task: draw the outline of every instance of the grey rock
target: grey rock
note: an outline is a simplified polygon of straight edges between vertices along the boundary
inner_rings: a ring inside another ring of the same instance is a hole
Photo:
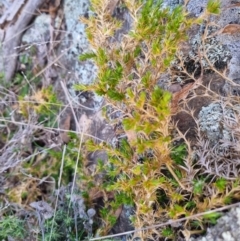
[[[213,103],[206,107],[203,107],[199,114],[199,124],[201,131],[205,132],[206,135],[208,139],[212,144],[216,144],[219,140],[219,139],[230,140],[230,133],[225,129],[224,128],[223,121],[223,117],[232,117],[234,114],[232,110],[230,109],[223,109],[223,108],[220,103]]]
[[[206,3],[207,5],[208,0],[200,0],[202,1],[196,0],[190,0],[187,5],[187,8],[188,12],[189,12],[196,17],[200,16],[201,13],[203,13],[205,8],[206,8]]]
[[[216,225],[213,227],[208,229],[206,234],[204,237],[194,238],[190,238],[190,241],[239,241],[240,239],[240,207],[237,207],[232,209],[225,215],[218,220]]]

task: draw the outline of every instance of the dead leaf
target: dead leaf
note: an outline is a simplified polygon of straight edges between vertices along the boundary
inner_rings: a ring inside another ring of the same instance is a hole
[[[100,198],[104,197],[104,194],[102,190],[97,187],[92,187],[94,188],[90,188],[92,189],[88,191],[89,200],[90,200],[92,201],[97,199]]]
[[[102,188],[96,187],[92,187],[94,188],[91,188],[88,192],[89,199],[93,201],[94,200],[98,199],[99,198],[103,198],[105,200],[113,199],[115,195],[114,192],[106,192],[101,189]]]
[[[180,101],[181,100],[186,99],[186,98],[188,95],[190,90],[193,88],[194,84],[194,83],[192,84],[188,84],[185,86],[179,91],[173,94],[172,100],[171,103],[171,108],[172,114],[175,114],[176,113],[178,109],[178,105]]]
[[[174,93],[173,92],[171,103],[171,112],[173,115],[177,113],[178,109],[179,103],[181,100],[185,100],[187,97],[190,91],[195,89],[199,87],[198,86],[202,84],[203,74],[203,68],[201,68],[201,74],[199,78],[195,80],[195,82],[186,85],[178,91]],[[200,57],[200,54],[199,55]]]
[[[240,25],[238,24],[229,24],[227,25],[222,29],[218,32],[224,34],[229,34],[231,35],[235,34],[240,33]]]
[[[116,217],[117,220],[121,214],[123,209],[123,205],[121,205],[114,213],[113,215]]]
[[[202,77],[201,76],[198,80],[193,83],[188,84],[183,87],[180,91],[174,93],[172,97],[171,106],[171,112],[172,114],[176,114],[178,110],[178,106],[180,101],[183,100],[185,100],[190,92],[190,91],[195,89],[200,85],[202,81]]]

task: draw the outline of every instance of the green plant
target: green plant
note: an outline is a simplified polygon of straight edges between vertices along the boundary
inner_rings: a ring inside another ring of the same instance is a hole
[[[49,86],[33,93],[30,97],[26,98],[25,96],[20,96],[19,99],[19,112],[26,118],[27,118],[35,113],[38,117],[38,122],[40,122],[44,124],[44,126],[52,127],[56,126],[56,116],[59,112],[62,105],[61,104],[57,99],[57,97],[53,90],[52,86]]]
[[[161,8],[162,1],[123,1],[131,15],[133,20],[131,31],[122,37],[122,41],[119,43],[113,40],[115,31],[121,27],[121,22],[115,18],[110,16],[107,10],[108,2],[104,0],[98,1],[92,0],[92,9],[96,14],[88,19],[82,19],[87,25],[87,34],[94,51],[80,56],[80,60],[93,59],[98,67],[98,76],[96,82],[90,86],[79,85],[75,88],[83,90],[90,90],[104,96],[108,103],[121,118],[112,118],[110,112],[109,117],[113,122],[122,122],[121,130],[127,137],[119,140],[119,147],[115,149],[104,143],[100,147],[90,140],[87,144],[88,151],[105,150],[108,154],[109,160],[105,167],[107,180],[103,182],[103,188],[108,191],[117,190],[117,193],[124,193],[128,198],[132,199],[136,208],[136,226],[140,226],[148,220],[149,224],[156,221],[152,211],[153,205],[163,205],[157,202],[157,191],[162,189],[170,201],[177,187],[181,187],[183,191],[187,189],[181,181],[185,174],[179,168],[180,161],[171,159],[171,151],[170,146],[171,140],[169,131],[171,111],[170,106],[171,94],[161,89],[157,84],[161,74],[166,71],[174,57],[180,42],[186,39],[186,33],[190,26],[196,22],[192,19],[188,18],[182,7],[178,7],[172,10],[168,8]],[[175,196],[176,203],[183,200],[183,195]],[[179,148],[176,152],[183,152],[183,148]]]
[[[66,240],[72,241],[77,240],[87,240],[84,238],[90,237],[92,234],[93,219],[92,219],[95,214],[95,211],[92,216],[89,209],[87,211],[83,200],[81,194],[74,193],[73,196],[69,194],[67,190],[65,190],[61,198],[60,197],[60,202],[56,209],[54,216],[44,222],[43,227],[43,233],[40,239],[40,241],[43,237],[45,241]]]
[[[205,185],[205,181],[201,179],[199,180],[194,180],[193,185],[193,193],[195,194],[199,194],[200,196],[203,192],[203,189]]]
[[[209,214],[203,216],[205,220],[206,221],[211,223],[212,224],[216,224],[218,219],[222,216],[222,214],[217,212]]]
[[[22,220],[13,215],[9,215],[9,216],[2,217],[0,220],[0,239],[2,240],[10,238],[8,237],[16,238],[19,240],[24,240],[24,239],[26,236],[27,235],[25,226],[25,222]]]
[[[181,42],[186,41],[189,28],[194,25],[208,22],[210,14],[220,14],[220,1],[209,1],[206,10],[199,19],[190,19],[184,9],[180,6],[174,9],[162,8],[162,1],[134,1],[126,0],[122,2],[132,17],[131,29],[118,40],[115,39],[115,33],[122,25],[121,21],[111,15],[108,10],[108,0],[92,0],[92,9],[95,14],[88,19],[81,19],[86,25],[87,35],[93,50],[80,56],[81,61],[92,59],[98,67],[98,74],[95,82],[89,86],[79,85],[75,88],[85,91],[93,91],[106,99],[107,105],[104,111],[109,122],[117,126],[117,131],[126,137],[120,138],[116,148],[109,143],[96,144],[93,140],[86,141],[85,146],[88,151],[104,150],[108,155],[108,162],[99,162],[97,169],[99,173],[104,172],[104,176],[101,185],[97,187],[104,192],[114,192],[115,196],[112,200],[105,199],[102,211],[104,222],[101,233],[107,233],[114,223],[111,214],[122,204],[134,204],[135,210],[135,215],[132,219],[136,228],[149,225],[159,221],[160,217],[179,218],[183,216],[187,216],[229,203],[238,190],[231,187],[233,183],[222,178],[218,179],[213,176],[209,177],[200,172],[197,163],[192,154],[191,145],[182,133],[181,138],[185,140],[185,144],[173,145],[171,139],[171,106],[171,94],[159,87],[158,82],[160,78],[170,67],[177,54]],[[196,228],[195,220],[187,222],[186,228],[190,230]],[[189,74],[183,64],[183,73],[197,82],[193,74]],[[161,236],[172,235],[168,229],[164,229]],[[198,228],[203,229],[203,224],[200,220]],[[213,223],[217,219],[213,218],[208,219]],[[206,70],[202,69],[202,74]],[[228,192],[229,187],[232,191]],[[140,237],[144,239],[144,235]]]
[[[173,238],[173,236],[174,232],[173,232],[172,228],[168,227],[166,229],[165,227],[162,231],[163,238],[164,237],[169,238]]]
[[[220,12],[220,4],[221,4],[220,0],[210,0],[209,2],[208,0],[207,7],[207,12],[211,14],[216,14],[217,16]]]
[[[22,172],[20,174],[18,169],[10,174],[9,174],[8,178],[11,179],[17,178],[18,182],[14,187],[6,190],[8,194],[9,199],[13,202],[17,203],[21,205],[28,205],[39,198],[39,196],[44,197],[47,199],[49,194],[52,195],[53,191],[55,190],[56,186],[55,184],[59,182],[59,171],[61,168],[61,162],[59,161],[62,157],[62,150],[51,150],[53,149],[46,150],[44,147],[44,153],[41,155],[33,156],[33,158],[28,161],[24,162],[21,167]],[[80,161],[78,166],[76,167],[75,161],[77,156],[79,141],[76,135],[71,135],[69,143],[66,146],[66,153],[65,157],[63,161],[63,172],[61,176],[61,182],[63,186],[68,185],[71,181],[74,174],[75,167],[79,173],[80,173],[84,164]],[[41,181],[35,181],[38,180],[47,180],[46,184],[40,185]]]

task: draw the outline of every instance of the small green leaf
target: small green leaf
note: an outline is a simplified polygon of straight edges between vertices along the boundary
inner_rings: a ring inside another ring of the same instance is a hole
[[[132,173],[136,175],[140,175],[142,173],[142,169],[141,165],[138,165],[136,166],[132,169],[131,170]]]
[[[123,119],[123,125],[125,130],[128,130],[136,128],[135,127],[136,121],[134,119],[130,118],[127,118]]]
[[[101,48],[98,48],[97,53],[97,57],[96,62],[101,66],[102,66],[108,63],[108,57],[105,50]]]
[[[212,213],[203,215],[203,218],[208,222],[212,224],[216,224],[218,219],[222,216],[222,214],[218,212],[214,212]]]
[[[150,84],[151,80],[151,72],[149,71],[147,71],[143,76],[141,79],[142,82],[146,88],[148,88]]]
[[[146,93],[142,91],[140,94],[137,102],[136,105],[138,108],[143,108],[145,103],[146,97]]]
[[[202,194],[204,185],[205,184],[204,180],[194,180],[193,183],[194,187],[193,185],[193,190],[194,194]]]
[[[186,213],[186,212],[182,206],[176,204],[170,209],[169,216],[172,218],[176,218],[180,216],[181,215],[185,215]]]
[[[228,196],[224,198],[224,204],[228,205],[232,203],[232,197],[230,196]]]
[[[126,91],[127,94],[130,99],[134,99],[135,96],[131,88],[128,88]]]
[[[24,97],[25,95],[26,97],[29,92],[29,86],[27,85],[22,85],[24,86],[20,89],[19,94],[19,96]]]
[[[191,210],[195,208],[196,207],[196,203],[193,201],[188,201],[186,205],[185,206],[187,210]]]
[[[127,53],[127,54],[123,56],[123,60],[125,64],[129,62],[131,58],[131,54],[129,53]]]
[[[101,89],[97,89],[96,92],[97,95],[102,96],[106,94],[106,92],[105,91]]]
[[[216,15],[220,14],[220,1],[218,0],[209,0],[207,4],[207,12],[211,14],[216,14]]]
[[[223,178],[220,178],[216,180],[215,184],[216,186],[219,190],[220,191],[224,191],[226,187],[227,181],[227,180]]]
[[[118,101],[122,101],[125,97],[126,96],[122,93],[120,93],[114,90],[110,89],[106,92],[106,93],[108,97],[112,99],[113,100]]]
[[[122,139],[121,141],[120,139],[119,147],[120,145],[119,150],[121,154],[122,154],[124,158],[129,159],[131,159],[133,155],[133,151],[127,140],[128,139]]]
[[[184,159],[187,154],[186,145],[182,144],[181,145],[174,147],[171,152],[171,157],[174,162],[179,165],[184,165]]]
[[[89,52],[87,53],[82,54],[79,56],[79,60],[81,61],[85,61],[89,59],[95,58],[96,56],[97,55],[93,52]]]
[[[170,238],[171,238],[171,235],[172,237],[174,233],[172,229],[173,228],[168,227],[166,229],[165,227],[162,231],[162,233],[163,237]]]
[[[83,91],[87,91],[88,89],[88,87],[86,85],[82,84],[75,84],[74,87],[75,90]]]
[[[139,56],[141,53],[141,47],[139,46],[137,46],[134,51],[134,56],[135,58]]]

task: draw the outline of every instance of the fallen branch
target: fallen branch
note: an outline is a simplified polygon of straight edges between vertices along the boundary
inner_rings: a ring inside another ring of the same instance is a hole
[[[10,7],[5,13],[0,20],[0,25],[1,39],[0,39],[2,47],[1,55],[3,56],[3,66],[0,65],[0,72],[3,72],[5,77],[5,81],[8,82],[13,78],[15,71],[17,63],[18,51],[18,46],[20,45],[23,33],[27,29],[29,24],[32,20],[36,14],[36,10],[41,7],[45,0],[27,0],[19,1],[15,0]]]

